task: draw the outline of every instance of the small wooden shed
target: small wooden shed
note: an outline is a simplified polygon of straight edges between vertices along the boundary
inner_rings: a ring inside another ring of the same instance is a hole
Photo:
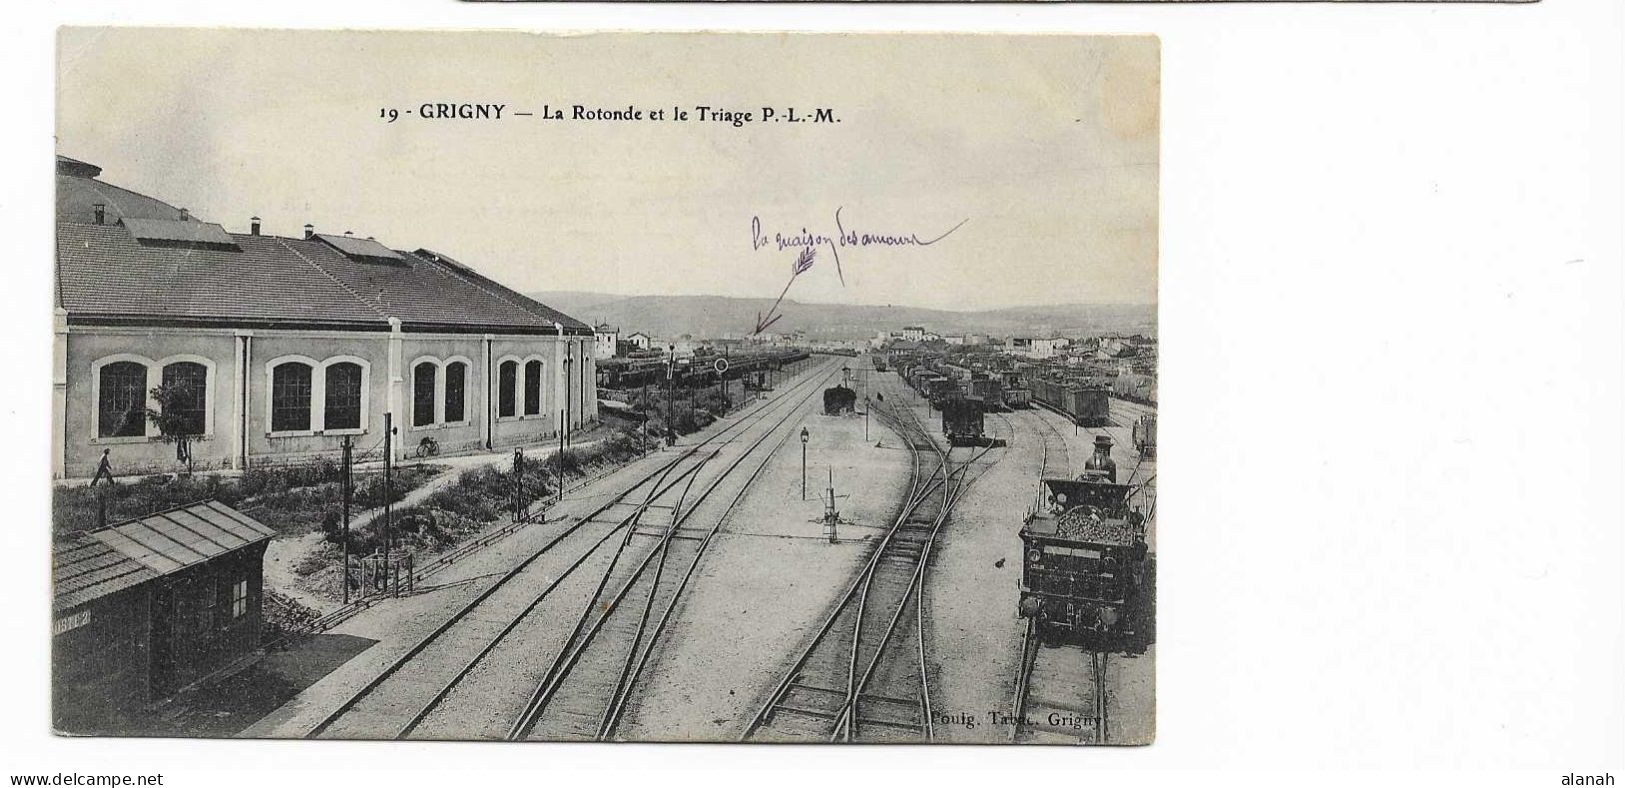
[[[263,554],[274,530],[218,501],[205,501],[59,539],[53,550],[53,715],[60,731],[87,732],[111,713],[161,699],[249,654],[259,647],[263,600]]]

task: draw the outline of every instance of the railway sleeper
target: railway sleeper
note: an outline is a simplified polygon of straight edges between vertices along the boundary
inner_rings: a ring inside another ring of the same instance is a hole
[[[672,539],[680,540],[703,541],[705,532],[700,529],[679,528],[676,532],[671,535]],[[640,529],[633,531],[634,535],[644,537],[650,537],[658,539],[665,538],[667,531],[663,529]]]
[[[870,717],[860,715],[856,719],[857,727],[871,726],[888,728],[907,731],[923,735],[925,731],[924,725],[918,722],[894,720]]]
[[[873,701],[897,704],[910,707],[916,707],[920,704],[918,699],[908,699],[866,692],[859,695],[860,701]],[[820,693],[845,699],[846,690],[806,684],[799,682],[792,682],[789,687],[806,691]]]

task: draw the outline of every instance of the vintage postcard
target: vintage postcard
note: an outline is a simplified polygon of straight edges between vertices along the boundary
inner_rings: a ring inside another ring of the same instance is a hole
[[[53,729],[65,735],[566,741],[1146,744],[1154,740],[1157,546],[1159,42],[1151,36],[1024,35],[582,34],[63,28],[59,41],[53,414]]]

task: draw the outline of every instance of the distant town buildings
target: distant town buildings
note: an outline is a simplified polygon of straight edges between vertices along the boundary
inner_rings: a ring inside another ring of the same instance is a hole
[[[594,329],[595,341],[594,358],[600,360],[616,356],[618,352],[619,329],[604,323],[600,323]]]
[[[640,350],[647,350],[653,345],[653,338],[649,335],[643,332],[634,332],[626,337],[625,340]]]
[[[1053,358],[1071,342],[1068,338],[1060,337],[1041,338],[1037,337],[1012,337],[1006,347],[1006,352],[1015,355],[1019,355],[1036,359],[1046,359]]]

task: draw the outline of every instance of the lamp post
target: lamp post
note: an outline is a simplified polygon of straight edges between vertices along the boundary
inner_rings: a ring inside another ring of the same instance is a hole
[[[809,432],[806,427],[803,427],[800,433],[800,437],[802,445],[801,491],[801,500],[806,501],[806,461],[807,445],[810,437]]]
[[[865,398],[864,425],[864,434],[866,443],[869,438],[869,412],[871,405],[870,399],[866,393]]]

